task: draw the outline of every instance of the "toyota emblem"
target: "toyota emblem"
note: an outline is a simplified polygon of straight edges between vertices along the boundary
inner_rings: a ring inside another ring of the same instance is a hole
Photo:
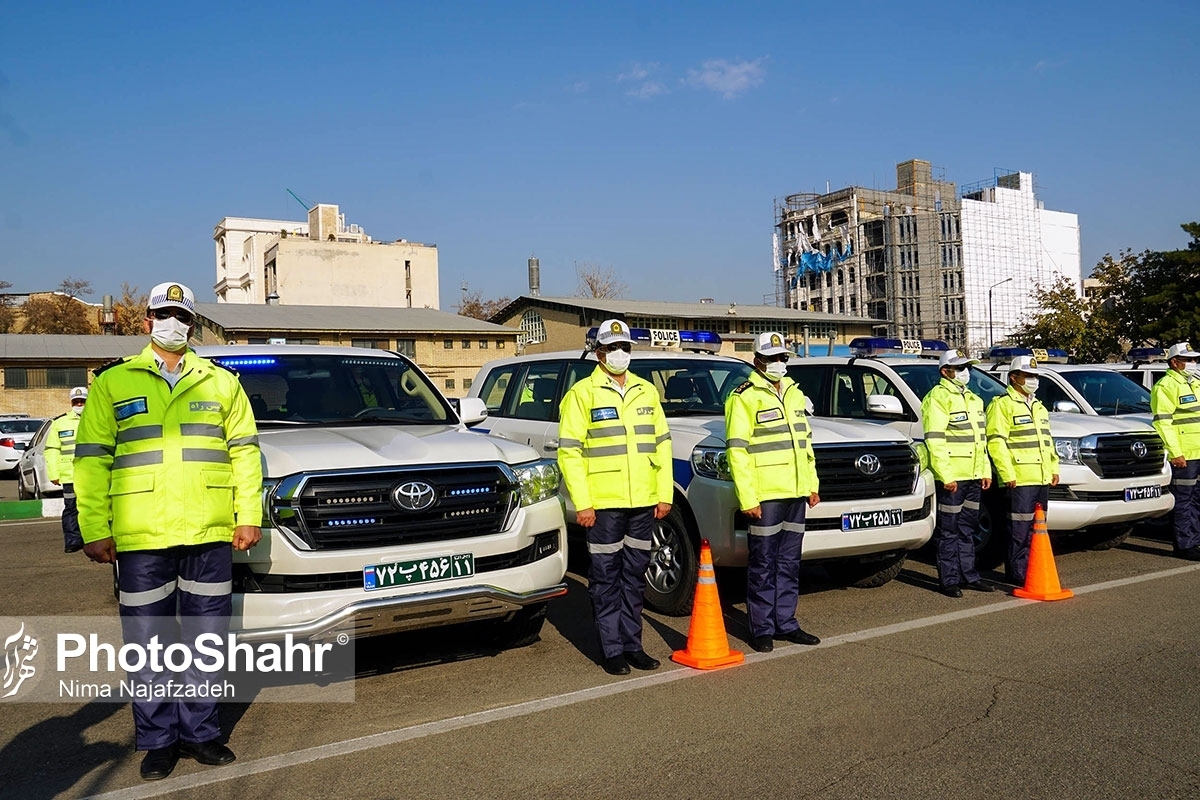
[[[871,476],[876,474],[880,471],[882,466],[879,458],[875,455],[871,453],[867,453],[858,457],[854,463],[857,470],[865,476]]]
[[[432,506],[436,498],[436,491],[432,485],[423,481],[410,481],[397,485],[392,492],[392,501],[399,509],[416,512],[425,510]]]
[[[1140,440],[1136,440],[1131,443],[1130,449],[1134,458],[1141,459],[1146,457],[1148,453],[1148,448],[1145,442]]]

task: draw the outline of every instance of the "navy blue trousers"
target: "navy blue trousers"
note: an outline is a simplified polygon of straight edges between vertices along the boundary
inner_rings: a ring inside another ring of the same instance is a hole
[[[596,509],[596,523],[587,530],[587,543],[590,556],[589,593],[603,656],[607,658],[642,650],[642,616],[647,567],[649,562],[654,521],[653,507],[632,509]]]
[[[64,510],[62,516],[62,526],[65,547],[82,547],[83,542],[78,521],[78,513],[76,497],[74,490],[73,483],[62,483]]]
[[[1172,489],[1175,499],[1174,513],[1175,547],[1182,550],[1200,546],[1200,493],[1196,489],[1197,479],[1200,474],[1200,459],[1188,460],[1184,468],[1172,467]]]
[[[125,642],[147,645],[155,635],[163,647],[175,643],[192,644],[201,633],[216,633],[224,643],[232,609],[232,546],[227,542],[201,545],[179,546],[162,550],[118,552],[117,560],[120,613]],[[200,744],[220,736],[217,700],[140,700],[133,703],[137,750],[162,749],[180,740]],[[178,674],[165,670],[157,673],[148,667],[128,674],[129,679],[138,683],[161,684],[171,681],[196,685],[222,682],[221,673],[203,673],[195,667]]]
[[[939,482],[936,489],[937,512],[936,553],[939,582],[942,587],[953,587],[981,580],[975,564],[975,536],[978,526],[982,490],[980,480],[961,480],[956,482],[956,490],[952,492],[947,491],[944,484]]]
[[[1049,485],[1044,485],[1016,486],[1009,491],[1010,523],[1010,539],[1009,556],[1006,566],[1006,576],[1010,582],[1023,586],[1025,582],[1035,514],[1035,507],[1040,504],[1044,512],[1048,513],[1048,505]]]
[[[799,594],[799,573],[807,507],[807,497],[788,500],[773,500],[760,502],[761,519],[752,521],[749,527],[747,569],[747,607],[751,637],[782,635],[800,629],[795,617]]]

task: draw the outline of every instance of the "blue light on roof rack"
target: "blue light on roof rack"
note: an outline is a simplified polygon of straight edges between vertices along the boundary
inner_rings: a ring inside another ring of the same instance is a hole
[[[1048,363],[1068,363],[1070,357],[1066,350],[1055,348],[1032,348],[1009,346],[1007,347],[994,347],[989,350],[985,357],[989,360],[996,362],[1011,360],[1019,356],[1031,356]]]
[[[717,333],[706,331],[684,331],[669,329],[630,328],[630,336],[635,344],[660,348],[676,348],[695,351],[718,352],[722,344],[721,338]],[[598,327],[591,327],[586,334],[586,347],[591,348],[596,346]]]
[[[1165,352],[1162,348],[1156,347],[1139,347],[1137,348],[1131,348],[1128,352],[1127,357],[1130,361],[1135,362],[1160,361],[1165,359]]]
[[[916,340],[875,337],[859,337],[852,340],[849,345],[852,355],[862,357],[937,355],[950,349],[947,343],[939,340]]]
[[[273,357],[247,356],[238,356],[234,357],[216,357],[213,360],[227,367],[235,369],[243,369],[261,367],[273,366],[277,363],[277,359]]]

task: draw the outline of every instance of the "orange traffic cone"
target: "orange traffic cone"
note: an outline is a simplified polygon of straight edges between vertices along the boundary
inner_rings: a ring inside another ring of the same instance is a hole
[[[698,575],[686,649],[673,652],[672,661],[697,669],[714,669],[733,665],[744,662],[744,653],[729,648],[716,582],[709,542],[704,539],[701,548]]]
[[[1061,587],[1048,534],[1044,511],[1038,503],[1035,507],[1035,515],[1025,587],[1013,589],[1014,596],[1029,599],[1048,601],[1066,599],[1074,596],[1072,591]]]

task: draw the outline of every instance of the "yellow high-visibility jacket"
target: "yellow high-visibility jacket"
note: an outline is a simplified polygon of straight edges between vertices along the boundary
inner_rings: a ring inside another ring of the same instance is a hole
[[[744,510],[753,508],[765,500],[805,498],[819,490],[811,430],[806,417],[806,399],[801,389],[788,377],[781,378],[782,399],[776,393],[769,379],[756,370],[749,379],[735,389],[727,398],[725,411],[728,461],[740,507]]]
[[[57,481],[61,484],[69,484],[73,482],[74,469],[75,437],[80,418],[72,411],[54,418],[46,437],[44,448],[44,458],[47,476],[50,481]]]
[[[624,395],[614,388],[602,367],[598,366],[590,376],[577,382],[565,395],[560,406],[558,462],[569,494],[576,509],[642,508],[673,501],[673,479],[670,434],[657,391],[652,384],[627,371]]]
[[[993,399],[987,409],[987,426],[988,450],[1000,481],[1005,483],[1015,480],[1018,486],[1049,485],[1053,476],[1059,472],[1059,460],[1050,430],[1048,411],[1041,402],[1035,399],[1030,407],[1026,404],[1021,394],[1010,385],[1006,394]]]
[[[943,483],[991,478],[991,467],[987,453],[986,416],[982,400],[966,387],[943,377],[926,395],[922,403],[921,412],[929,464],[936,478]]]
[[[1183,457],[1188,460],[1200,458],[1200,389],[1200,381],[1174,369],[1169,369],[1165,375],[1155,383],[1151,393],[1151,408],[1153,416],[1153,426],[1162,438],[1169,458]]]
[[[173,390],[159,372],[150,346],[141,353],[98,370],[76,434],[75,486],[81,531],[85,543],[114,537],[118,552],[165,548],[177,545],[231,542],[235,525],[261,526],[262,515],[262,467],[256,426],[249,402],[237,378],[230,370],[188,351],[183,358],[182,376]]]

